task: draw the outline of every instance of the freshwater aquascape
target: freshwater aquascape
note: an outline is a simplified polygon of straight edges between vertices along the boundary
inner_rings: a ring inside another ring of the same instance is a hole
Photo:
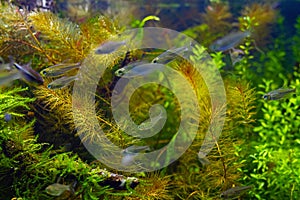
[[[146,1],[142,0],[122,1],[72,1],[32,1],[13,0],[0,2],[0,199],[8,200],[75,199],[93,200],[104,199],[200,199],[206,200],[229,199],[300,199],[300,0],[233,1],[229,0]],[[141,41],[167,43],[167,48],[132,48]],[[190,38],[192,42],[169,37],[170,30]],[[143,158],[157,151],[162,152],[147,163],[143,162]],[[116,108],[122,108],[123,104],[130,105],[118,114],[127,114],[125,118],[117,118]],[[161,35],[148,34],[149,27],[164,30]],[[95,142],[102,145],[96,156],[91,151]],[[144,79],[158,81],[137,85]],[[121,150],[116,153],[110,149],[110,144]],[[172,157],[176,152],[182,152],[177,158]],[[79,87],[85,95],[77,95]],[[222,123],[221,129],[214,124]],[[183,137],[178,141],[180,131]],[[103,135],[109,142],[104,143]]]

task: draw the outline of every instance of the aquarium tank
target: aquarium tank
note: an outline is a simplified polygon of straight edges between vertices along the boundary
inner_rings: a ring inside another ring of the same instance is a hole
[[[133,200],[220,200],[225,199],[254,200],[300,199],[300,0],[151,0],[14,0],[6,1],[0,0],[0,200],[116,200],[120,199]]]

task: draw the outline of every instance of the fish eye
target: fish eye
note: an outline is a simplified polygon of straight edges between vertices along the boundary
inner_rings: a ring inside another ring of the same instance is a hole
[[[48,89],[51,89],[51,85],[49,83],[47,86]]]
[[[48,74],[47,73],[47,72],[43,70],[41,73],[44,75]]]
[[[263,97],[261,97],[265,100],[268,100],[269,98],[269,96],[267,95],[263,95]]]
[[[116,76],[120,76],[124,75],[124,69],[120,69],[116,71],[115,74]]]

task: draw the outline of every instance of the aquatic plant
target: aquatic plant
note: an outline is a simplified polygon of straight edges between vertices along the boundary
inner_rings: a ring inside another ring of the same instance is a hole
[[[173,199],[173,195],[171,195],[172,188],[174,184],[172,182],[172,175],[167,175],[162,172],[152,172],[154,173],[149,173],[145,174],[145,180],[140,183],[144,186],[137,188],[135,192],[134,190],[134,194],[135,195],[126,197],[126,199],[131,200],[144,199],[155,200],[162,199],[166,200]]]
[[[299,161],[298,157],[299,153],[299,148],[294,144],[298,144],[299,140],[298,134],[299,132],[299,100],[299,72],[295,71],[293,80],[289,81],[287,77],[281,74],[281,77],[285,83],[298,89],[296,95],[291,95],[280,101],[271,101],[259,100],[260,104],[261,104],[259,112],[261,117],[256,121],[258,121],[253,130],[257,138],[254,138],[248,146],[249,152],[249,159],[242,160],[248,167],[242,169],[245,175],[243,178],[243,182],[256,185],[254,190],[249,193],[251,197],[259,199],[271,199],[284,198],[295,199],[299,198],[298,192],[300,188],[298,177],[299,175]],[[258,94],[262,96],[264,94],[268,91],[275,89],[280,86],[276,81],[263,79],[263,83],[259,85],[259,90]]]
[[[0,198],[15,197],[26,199],[51,199],[55,198],[46,193],[45,187],[57,182],[67,185],[77,180],[74,197],[69,194],[57,198],[91,199],[219,199],[221,193],[234,186],[253,185],[249,192],[238,198],[253,199],[272,199],[281,198],[299,199],[299,150],[297,146],[300,142],[298,135],[299,131],[299,72],[285,69],[286,59],[294,57],[295,62],[299,62],[298,47],[293,47],[293,55],[288,55],[284,49],[288,42],[282,41],[283,35],[274,38],[271,48],[264,55],[256,52],[253,38],[248,38],[239,46],[245,53],[243,59],[232,67],[227,60],[227,55],[221,52],[211,53],[213,63],[222,72],[227,96],[227,104],[212,107],[209,93],[202,76],[189,63],[180,59],[167,64],[184,76],[192,86],[196,94],[201,111],[199,130],[193,143],[180,159],[158,172],[135,174],[116,172],[103,164],[94,160],[80,143],[79,137],[84,141],[93,140],[95,136],[95,123],[91,120],[94,116],[109,140],[124,149],[132,145],[147,145],[154,149],[159,149],[170,141],[180,122],[179,102],[169,89],[160,85],[148,84],[137,89],[130,99],[130,114],[135,124],[140,124],[149,118],[148,112],[151,106],[157,103],[163,105],[167,112],[167,122],[161,131],[152,138],[138,139],[128,135],[115,124],[111,111],[110,103],[113,89],[118,79],[114,74],[116,70],[122,68],[129,62],[137,60],[144,55],[143,50],[103,56],[92,64],[99,69],[106,63],[108,68],[100,79],[95,94],[95,104],[89,106],[87,100],[83,98],[74,102],[78,107],[85,108],[91,106],[95,107],[95,113],[88,110],[75,114],[89,116],[78,123],[77,127],[84,126],[88,128],[78,132],[73,122],[71,86],[58,90],[51,90],[44,85],[23,89],[10,87],[0,90],[0,118],[5,119],[0,121],[1,164],[0,177],[1,188]],[[88,57],[90,51],[123,30],[115,21],[103,16],[97,16],[87,20],[79,25],[60,18],[51,13],[32,13],[28,15],[19,11],[14,7],[1,4],[0,37],[1,56],[6,60],[8,55],[15,55],[20,62],[27,62],[32,59],[34,69],[41,70],[48,66],[66,61],[71,62],[81,62]],[[232,28],[231,17],[228,6],[223,4],[212,4],[202,16],[204,24],[187,30],[208,46],[215,38],[222,36]],[[274,23],[275,13],[268,4],[246,6],[240,19],[242,30],[252,29],[256,32],[269,29],[269,24]],[[207,127],[217,115],[226,106],[226,119],[222,134],[218,140],[214,140],[214,149],[206,156],[210,164],[206,165],[199,161],[197,155],[207,132],[214,132]],[[260,98],[265,93],[282,86],[287,85],[297,89],[296,93],[280,101],[265,101]],[[140,184],[135,188],[127,183],[120,188],[105,183],[111,182],[114,176],[120,178],[138,176]],[[192,59],[201,59],[206,48],[196,47]],[[295,42],[298,43],[298,20],[296,26]],[[45,85],[53,80],[45,77]],[[67,74],[75,75],[77,69]],[[33,121],[32,115],[38,118]],[[107,159],[107,163],[115,161]],[[35,98],[24,97],[27,95]],[[261,19],[256,18],[261,15]]]
[[[216,37],[222,36],[221,34],[227,31],[231,28],[231,24],[230,21],[232,17],[232,16],[229,10],[229,6],[225,4],[221,3],[213,3],[205,9],[205,13],[201,14],[202,20],[203,23],[207,24],[208,28],[208,31]]]
[[[293,52],[294,57],[299,64],[300,60],[300,55],[299,51],[300,39],[300,17],[298,17],[295,25],[296,31],[295,36],[294,34],[293,41],[292,39],[294,45],[292,46]]]
[[[273,8],[271,3],[254,3],[252,4],[244,7],[244,8],[241,12],[242,16],[240,18],[239,16],[240,28],[242,29],[246,29],[246,30],[250,27],[245,27],[245,25],[244,21],[251,21],[251,24],[249,24],[252,30],[252,36],[255,40],[258,45],[261,46],[265,45],[266,42],[268,37],[270,37],[270,25],[272,25],[276,20],[277,15],[277,11]]]
[[[232,19],[232,15],[229,10],[229,6],[223,3],[213,3],[205,9],[205,13],[201,13],[200,16],[200,20],[202,24],[187,29],[182,32],[186,34],[189,36],[198,41],[203,45],[208,47],[213,41],[220,37],[224,36],[232,27],[231,21]]]
[[[19,170],[24,168],[26,162],[29,162],[34,159],[28,152],[23,153],[23,149],[30,150],[30,145],[34,139],[32,126],[33,126],[34,121],[31,122],[26,120],[28,111],[30,108],[28,104],[34,101],[34,98],[24,97],[20,95],[29,89],[27,88],[21,88],[17,87],[10,90],[6,89],[0,88],[0,141],[1,145],[0,150],[1,157],[0,162],[1,167],[0,176],[1,183],[0,190],[5,192],[0,195],[2,199],[7,198],[6,194],[7,195],[13,195],[12,185],[17,182],[13,176],[15,172]],[[4,115],[8,115],[11,117],[9,119]]]

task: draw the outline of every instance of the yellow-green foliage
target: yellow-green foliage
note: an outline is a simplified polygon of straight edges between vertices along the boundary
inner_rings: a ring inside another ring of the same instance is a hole
[[[48,66],[68,60],[72,62],[83,62],[81,70],[90,69],[90,74],[82,74],[84,79],[91,80],[86,86],[90,86],[94,80],[88,76],[108,66],[95,91],[95,102],[91,105],[85,96],[79,99],[72,99],[72,86],[59,90],[50,90],[46,86],[53,79],[45,79],[45,85],[38,86],[32,91],[36,101],[33,108],[37,117],[35,125],[35,134],[39,136],[39,141],[52,143],[55,149],[64,144],[78,140],[78,136],[83,136],[83,140],[92,140],[95,136],[95,129],[94,116],[109,139],[123,149],[131,145],[148,145],[157,149],[169,143],[178,128],[180,117],[179,101],[171,91],[162,86],[151,84],[145,85],[137,90],[130,99],[130,110],[133,120],[138,124],[150,117],[146,115],[153,104],[162,104],[166,108],[168,119],[162,131],[155,136],[144,140],[139,140],[126,134],[115,124],[111,111],[111,93],[116,81],[112,75],[114,69],[120,67],[126,52],[122,55],[90,55],[93,49],[108,38],[117,34],[122,31],[114,22],[102,16],[93,18],[79,26],[50,13],[32,13],[28,16],[17,12],[14,8],[6,7],[1,7],[0,34],[0,43],[1,55],[5,58],[10,54],[21,59],[25,56],[32,55],[38,59],[33,65],[33,69],[40,70]],[[123,198],[132,199],[217,199],[222,191],[238,184],[238,180],[241,176],[237,169],[241,167],[235,154],[235,146],[241,144],[243,136],[234,133],[242,133],[238,127],[242,124],[246,127],[250,127],[253,120],[253,109],[254,93],[247,83],[229,80],[224,84],[227,90],[228,104],[212,108],[210,95],[203,79],[199,73],[188,62],[175,62],[170,65],[187,79],[196,95],[201,112],[198,133],[192,145],[179,160],[160,172],[148,173],[146,177],[141,177],[141,184],[131,193],[106,190],[97,183],[104,179],[99,174],[104,165],[96,162],[92,165],[74,156],[49,149],[42,151],[43,144],[37,144],[35,139],[25,140],[19,145],[15,145],[15,139],[7,140],[5,145],[13,155],[4,157],[11,162],[24,160],[23,169],[18,171],[20,179],[14,180],[14,190],[17,196],[33,199],[45,199],[50,198],[44,191],[45,187],[55,182],[58,176],[65,178],[62,183],[69,184],[68,176],[73,175],[78,179],[78,186],[76,190],[78,197],[85,199]],[[221,137],[207,157],[212,163],[203,167],[196,157],[206,133],[210,124],[227,105],[227,117]],[[214,4],[212,8],[207,8],[204,20],[211,32],[225,31],[230,25],[228,20],[231,16],[227,6]],[[77,122],[76,127],[87,127],[82,131],[76,131],[73,119],[73,114],[82,120]],[[87,152],[81,149],[73,149],[73,153],[77,151],[85,159],[90,161],[88,156],[84,157]],[[140,52],[130,52],[133,60],[138,57]],[[73,113],[72,103],[82,111]],[[222,68],[224,64],[220,60],[216,63],[218,68]],[[4,108],[11,106],[11,102],[7,101]],[[213,28],[213,23],[218,23],[219,28]],[[198,49],[198,56],[204,53]],[[196,117],[192,110],[191,117]],[[12,163],[15,168],[19,163]],[[96,107],[92,112],[88,109]],[[23,105],[31,100],[27,99]],[[4,113],[0,110],[0,117]],[[11,150],[18,147],[17,151]]]
[[[45,53],[53,60],[59,60],[62,58],[67,58],[71,61],[79,61],[84,58],[84,55],[89,51],[90,45],[85,39],[81,32],[80,28],[75,24],[70,23],[66,20],[60,19],[51,12],[43,12],[39,13],[33,13],[28,16],[28,20],[33,26],[35,30],[39,35],[37,39],[44,42],[38,42],[43,50],[45,48]]]
[[[161,199],[168,200],[174,199],[173,195],[171,195],[173,184],[172,176],[157,172],[152,172],[154,173],[150,173],[146,174],[145,179],[147,179],[141,182],[141,187],[137,187],[136,192],[132,195],[125,198],[125,199],[132,200],[146,199],[149,200],[157,200]]]
[[[38,60],[33,62],[32,68],[39,70],[48,66],[62,62],[82,62],[92,50],[104,41],[119,32],[117,27],[114,22],[105,17],[101,16],[93,18],[79,26],[64,19],[59,18],[51,12],[22,13],[13,7],[2,6],[0,29],[1,30],[0,43],[1,54],[4,58],[8,55],[13,55],[19,59],[25,56],[34,55]],[[37,98],[37,105],[35,109],[38,113],[39,119],[37,123],[40,124],[39,128],[45,131],[44,137],[49,139],[54,137],[52,135],[73,133],[74,128],[73,121],[70,89],[66,89],[54,91],[44,87],[54,79],[45,79],[45,85],[37,87],[34,92]],[[105,60],[110,59],[115,62],[121,59],[114,57],[105,58]],[[114,62],[107,65],[113,66]]]
[[[33,33],[30,26],[26,21],[24,16],[13,7],[5,6],[1,6],[0,23],[0,46],[1,51],[0,53],[2,57],[9,55],[17,55],[22,56],[31,54],[37,51],[42,51],[42,49],[38,46],[36,38]]]
[[[190,198],[191,199],[210,199],[208,198],[218,199],[220,193],[234,185],[238,185],[238,181],[242,174],[237,171],[243,165],[238,162],[239,158],[235,153],[237,147],[243,144],[243,140],[249,133],[245,132],[241,134],[240,126],[242,123],[245,127],[249,128],[254,121],[253,116],[255,114],[253,110],[255,96],[252,89],[250,89],[248,85],[242,82],[237,82],[227,81],[226,84],[228,102],[226,116],[226,120],[220,139],[214,143],[216,143],[214,148],[207,157],[212,164],[203,167],[196,157],[204,138],[205,128],[201,126],[198,134],[192,145],[185,153],[176,164],[174,173],[175,185],[178,189],[177,195],[182,199]],[[205,124],[207,125],[212,116],[211,110],[204,107],[209,103],[204,101],[200,104],[202,113],[201,123]]]
[[[246,6],[241,13],[242,15],[239,19],[241,30],[247,29],[246,30],[250,28],[251,27],[253,32],[252,36],[255,40],[260,46],[265,44],[266,43],[266,39],[268,38],[270,34],[270,30],[269,26],[274,23],[276,19],[277,12],[274,8],[273,9],[271,4],[267,3],[253,3],[253,4]],[[251,22],[250,27],[245,27],[244,22],[248,20],[247,18],[250,18]]]
[[[244,126],[250,128],[255,121],[254,115],[256,114],[255,109],[256,94],[254,89],[250,87],[249,83],[244,82],[246,81],[238,80],[232,80],[232,78],[228,78],[230,79],[227,79],[227,97],[228,107],[230,107],[230,112],[227,113],[227,117],[232,120],[231,121],[231,122],[234,126],[239,127]],[[251,132],[244,132],[243,135],[245,136]]]
[[[12,139],[19,142],[27,138],[28,134],[32,131],[28,131],[26,124],[25,126],[26,121],[25,118],[28,111],[26,111],[30,109],[28,104],[34,101],[36,99],[21,96],[20,93],[23,93],[29,89],[27,88],[15,88],[10,90],[2,88],[0,88],[0,134],[3,139]],[[4,119],[6,113],[7,114],[11,115],[12,119],[6,122]],[[24,128],[20,128],[20,126],[24,125]]]
[[[8,90],[9,89],[0,88],[0,142],[1,145],[0,148],[0,188],[1,192],[0,197],[2,199],[8,198],[6,197],[10,195],[12,185],[14,182],[12,169],[18,170],[19,169],[24,169],[26,162],[30,162],[36,159],[34,156],[30,155],[29,151],[30,152],[34,149],[32,145],[33,137],[33,125],[34,121],[30,122],[26,120],[27,116],[26,116],[29,109],[29,103],[33,102],[36,99],[20,96],[29,88],[19,88],[18,87]],[[4,120],[5,115],[11,115],[12,119],[8,121]]]

